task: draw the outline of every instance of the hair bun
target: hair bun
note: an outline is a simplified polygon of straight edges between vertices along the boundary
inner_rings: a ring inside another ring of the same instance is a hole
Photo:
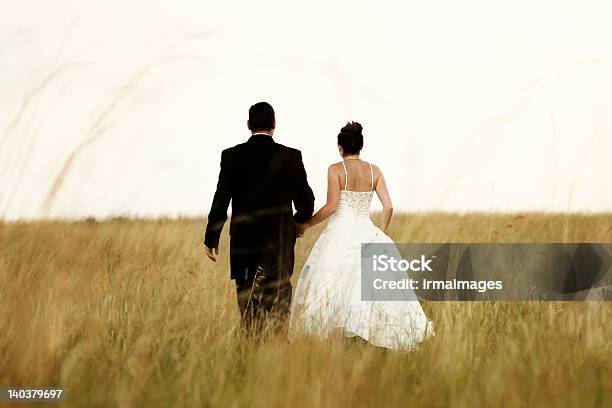
[[[361,150],[363,146],[362,124],[353,121],[349,122],[343,127],[338,135],[338,145],[342,147],[343,155],[350,154],[358,154]]]
[[[342,133],[358,135],[362,135],[362,132],[363,128],[361,124],[357,122],[353,121],[349,122],[347,122],[347,123],[341,130]]]

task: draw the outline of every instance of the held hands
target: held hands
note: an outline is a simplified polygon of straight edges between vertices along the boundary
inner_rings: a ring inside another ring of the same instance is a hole
[[[296,235],[298,238],[303,236],[308,226],[306,223],[297,223],[295,224],[296,230]]]
[[[209,248],[209,247],[205,245],[206,256],[214,262],[216,262],[217,257],[219,253],[218,248],[219,247],[213,248]]]

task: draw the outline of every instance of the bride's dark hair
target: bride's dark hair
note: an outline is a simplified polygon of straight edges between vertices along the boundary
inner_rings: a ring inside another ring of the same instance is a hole
[[[363,146],[363,137],[362,132],[363,128],[361,124],[353,121],[349,122],[343,127],[338,135],[338,144],[343,148],[343,154],[356,154],[360,152]]]

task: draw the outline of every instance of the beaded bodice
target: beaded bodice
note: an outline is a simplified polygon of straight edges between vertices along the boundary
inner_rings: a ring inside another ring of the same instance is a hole
[[[359,216],[369,216],[371,202],[373,195],[372,191],[361,192],[346,190],[341,190],[338,206],[338,211],[341,213],[349,212]]]

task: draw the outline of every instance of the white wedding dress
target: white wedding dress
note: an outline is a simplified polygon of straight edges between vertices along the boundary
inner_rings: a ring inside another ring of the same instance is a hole
[[[371,191],[361,192],[347,190],[348,176],[345,165],[345,188],[341,191],[337,211],[330,217],[327,225],[315,244],[301,271],[292,303],[289,327],[291,337],[300,331],[320,336],[326,336],[333,332],[343,333],[347,337],[359,336],[376,346],[392,349],[410,349],[433,333],[431,325],[418,301],[361,301],[361,259],[360,252],[362,243],[394,243],[369,218],[370,206],[373,195],[373,172]]]

